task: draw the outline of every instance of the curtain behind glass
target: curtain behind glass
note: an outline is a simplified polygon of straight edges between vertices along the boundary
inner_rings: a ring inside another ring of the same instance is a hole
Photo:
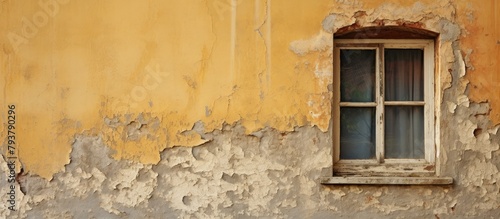
[[[376,49],[344,49],[340,51],[340,65],[341,69],[340,76],[340,90],[341,102],[375,102]],[[373,159],[375,156],[375,107],[340,107],[340,159]]]
[[[385,158],[408,158],[417,159],[424,158],[424,119],[423,106],[385,106]],[[423,76],[423,50],[415,49],[385,49],[385,101],[424,101]]]

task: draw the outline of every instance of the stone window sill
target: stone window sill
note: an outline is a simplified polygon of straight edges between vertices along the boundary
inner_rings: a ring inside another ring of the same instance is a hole
[[[368,177],[362,176],[337,176],[335,177],[325,177],[321,178],[321,184],[326,185],[449,185],[453,184],[453,178],[449,177],[382,177],[372,176]]]

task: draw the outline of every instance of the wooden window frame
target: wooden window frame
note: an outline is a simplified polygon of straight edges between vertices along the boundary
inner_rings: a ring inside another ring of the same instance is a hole
[[[436,175],[436,162],[437,146],[435,123],[435,75],[436,70],[435,63],[435,41],[427,39],[338,39],[334,41],[334,78],[333,82],[334,90],[332,111],[333,119],[333,142],[334,146],[333,155],[333,174],[339,176],[412,176],[427,177]],[[384,121],[383,108],[387,105],[419,105],[424,107],[424,146],[425,154],[424,159],[384,159]],[[383,53],[385,48],[391,49],[395,48],[420,49],[424,50],[424,101],[384,101],[383,97],[384,73],[384,66]],[[376,60],[375,103],[340,103],[340,49],[359,49],[372,49],[376,50]],[[375,159],[357,160],[340,160],[340,106],[375,107],[376,149]]]

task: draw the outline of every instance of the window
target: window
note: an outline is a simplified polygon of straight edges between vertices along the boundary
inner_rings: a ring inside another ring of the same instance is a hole
[[[381,176],[435,176],[435,163],[434,96],[434,39],[334,39],[334,99],[333,104],[334,136],[334,175]]]

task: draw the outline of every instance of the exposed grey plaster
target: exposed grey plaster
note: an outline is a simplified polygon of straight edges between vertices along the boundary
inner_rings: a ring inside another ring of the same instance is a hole
[[[259,136],[245,136],[242,126],[226,126],[224,130],[211,133],[214,137],[213,141],[195,148],[178,147],[165,150],[158,165],[145,165],[124,161],[117,161],[110,158],[111,152],[99,137],[79,136],[73,146],[72,161],[62,173],[55,175],[53,180],[49,182],[35,176],[27,176],[24,181],[26,195],[23,199],[25,203],[19,213],[29,218],[38,218],[41,214],[45,218],[209,218],[218,217],[241,218],[273,218],[372,217],[406,218],[410,215],[419,218],[428,218],[437,215],[441,218],[467,216],[474,217],[499,214],[497,197],[499,187],[496,182],[499,176],[497,167],[492,161],[498,162],[497,150],[493,151],[491,160],[486,157],[487,153],[480,148],[466,149],[468,142],[477,137],[472,134],[466,135],[465,142],[457,141],[456,149],[449,153],[450,161],[445,173],[456,178],[456,186],[324,186],[319,183],[319,177],[330,174],[331,160],[331,136],[315,128],[303,127],[289,133],[281,133],[271,129],[261,130]],[[462,105],[457,107],[457,114],[472,114],[485,112],[484,106],[472,104],[469,108]],[[445,138],[457,138],[460,133],[446,132]],[[489,146],[495,143],[485,141],[480,144]],[[456,124],[464,123],[450,117]],[[496,134],[491,139],[499,140]]]
[[[334,13],[329,14],[331,15],[326,16],[324,20],[322,22],[322,29],[328,33],[332,34],[340,28],[346,23],[351,23],[355,22],[355,20],[352,16],[344,14]]]
[[[322,21],[322,25],[323,29],[324,30],[328,32],[332,33],[333,28],[334,30],[334,25],[336,21],[337,17],[337,15],[335,14],[330,14]]]
[[[332,34],[330,34],[326,32],[321,32],[320,34],[312,38],[303,40],[299,40],[291,42],[289,48],[291,51],[300,56],[303,56],[309,53],[314,52],[319,52],[330,51],[333,46]],[[332,75],[330,74],[332,73],[328,74],[326,75]]]
[[[458,40],[461,30],[454,20],[455,8],[447,1],[442,2],[425,8],[419,2],[407,8],[396,8],[391,4],[386,4],[374,10],[367,10],[362,20],[369,22],[383,17],[390,25],[402,18],[423,23],[429,29],[441,33],[440,40],[441,76],[450,76],[449,87],[440,85],[443,93],[439,120],[440,128],[439,163],[440,174],[454,178],[456,184],[448,186],[324,186],[319,183],[319,177],[331,175],[332,157],[332,136],[313,127],[300,127],[291,132],[284,133],[268,128],[246,135],[244,128],[238,125],[227,125],[221,130],[203,134],[203,123],[196,123],[192,130],[211,142],[193,148],[179,147],[167,149],[161,153],[161,161],[156,165],[147,165],[126,161],[118,161],[109,157],[112,153],[99,136],[78,136],[72,146],[71,161],[62,172],[55,175],[50,182],[35,176],[25,176],[20,178],[18,185],[22,185],[26,194],[17,191],[20,207],[18,212],[10,212],[2,201],[0,212],[0,217],[37,218],[497,218],[500,214],[499,181],[500,156],[498,127],[492,127],[488,119],[489,103],[471,103],[467,96],[467,81],[464,77],[470,67],[467,60],[472,51],[466,51],[466,58],[462,57]],[[307,40],[298,41],[290,48],[297,54],[316,53],[332,48],[332,43],[326,41],[338,28],[351,25],[355,22],[353,15],[360,10],[361,2],[337,0],[336,12],[326,16],[322,24],[325,33]],[[154,138],[156,119],[139,117],[122,120],[115,118],[106,118],[106,125],[112,129],[121,126],[127,126],[121,137],[134,141],[144,136]],[[0,159],[0,192],[6,195],[6,175],[8,171],[5,160]]]
[[[440,36],[441,41],[452,41],[458,39],[459,35],[460,37],[461,29],[458,24],[454,23],[449,20],[445,19],[441,19],[437,22],[439,23],[439,28],[441,29]]]

